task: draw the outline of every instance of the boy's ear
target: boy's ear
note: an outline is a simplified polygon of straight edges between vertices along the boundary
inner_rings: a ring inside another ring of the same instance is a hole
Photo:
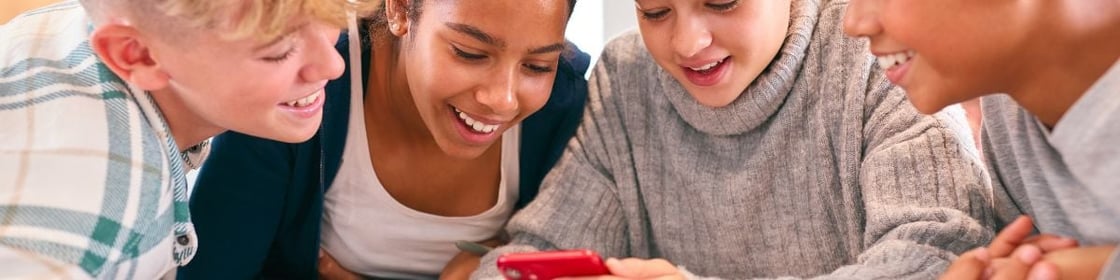
[[[102,25],[94,30],[90,38],[90,43],[93,50],[110,70],[122,79],[145,90],[152,91],[160,90],[168,86],[170,77],[152,56],[148,38],[144,38],[139,30],[125,22],[114,21]]]
[[[413,8],[409,6],[408,0],[385,0],[385,10],[388,28],[391,33],[396,36],[401,37],[408,33],[410,25],[408,15],[408,11]]]

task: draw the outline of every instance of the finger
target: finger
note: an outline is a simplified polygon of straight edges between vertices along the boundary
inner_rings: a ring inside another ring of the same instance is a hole
[[[631,269],[625,264],[618,259],[614,258],[608,258],[604,263],[608,270],[612,275],[617,275],[625,277],[632,274]]]
[[[1059,270],[1055,264],[1044,261],[1040,261],[1031,266],[1028,274],[1029,280],[1055,280],[1059,279]]]
[[[984,272],[983,279],[994,279],[998,271],[1008,269],[1017,271],[1022,269],[1021,273],[1025,275],[1030,266],[1042,259],[1042,251],[1035,246],[1028,244],[1019,247],[1009,256],[1005,258],[994,259]],[[1004,274],[1009,274],[1012,276],[1018,276],[1019,272],[1012,273],[1004,272]]]
[[[1032,265],[1038,261],[1042,258],[1042,251],[1036,246],[1030,244],[1026,244],[1016,248],[1011,257],[1026,265]]]
[[[1023,244],[1031,244],[1038,247],[1044,254],[1047,253],[1059,250],[1074,248],[1080,246],[1077,240],[1061,236],[1050,234],[1041,234],[1039,235],[1031,236],[1024,240]]]
[[[629,258],[621,260],[610,258],[605,263],[609,271],[614,275],[625,278],[654,278],[677,274],[678,272],[675,266],[663,259],[650,259],[650,260],[634,258]]]
[[[331,254],[324,252],[326,251],[321,250],[321,255],[318,261],[318,269],[321,275],[325,273],[329,275],[333,271],[335,270],[337,265],[334,259],[329,255]]]
[[[988,265],[990,258],[987,248],[977,248],[964,253],[957,258],[947,269],[940,278],[944,280],[965,279],[979,279],[984,270]]]
[[[1005,259],[994,260],[992,266],[992,276],[988,279],[995,280],[1018,280],[1025,279],[1030,269],[1030,265],[1022,262],[1016,258],[1003,258]]]
[[[1026,216],[1021,216],[1003,229],[988,246],[991,258],[1000,258],[1005,257],[1021,244],[1033,231],[1033,224],[1030,218]]]

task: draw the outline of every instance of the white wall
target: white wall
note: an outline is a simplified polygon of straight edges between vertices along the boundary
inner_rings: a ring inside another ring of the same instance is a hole
[[[618,35],[623,32],[636,28],[637,24],[637,19],[634,2],[629,0],[601,0],[604,8],[604,40],[608,40]],[[592,3],[600,1],[591,0]]]
[[[637,24],[634,8],[634,2],[630,0],[579,0],[567,28],[566,37],[591,56],[592,66],[596,62],[605,43],[622,32],[636,28]]]

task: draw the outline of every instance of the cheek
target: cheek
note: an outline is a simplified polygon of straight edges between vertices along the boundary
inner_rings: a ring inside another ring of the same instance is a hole
[[[282,67],[278,69],[263,69],[259,71],[259,75],[247,76],[235,76],[231,75],[233,83],[241,90],[246,97],[253,98],[279,97],[299,95],[304,93],[295,91],[302,89],[308,91],[314,90],[313,84],[305,84],[304,89],[297,85],[299,84],[298,70],[291,67]]]
[[[294,72],[281,66],[274,66],[282,68],[274,68],[250,70],[254,67],[244,67],[232,69],[245,69],[243,73],[256,73],[256,75],[247,75],[231,74],[217,77],[209,82],[217,88],[210,97],[212,103],[220,103],[214,105],[228,108],[236,112],[247,111],[256,111],[270,109],[283,102],[308,94],[318,89],[312,86],[298,86]]]
[[[664,22],[656,26],[648,23],[640,23],[640,28],[641,38],[651,56],[655,59],[654,60],[664,67],[668,64],[674,64],[673,60],[672,39],[671,28],[664,28],[669,24]]]
[[[430,63],[432,64],[418,65],[409,75],[409,87],[416,102],[432,102],[444,99],[456,92],[461,91],[462,82],[470,73],[454,65],[443,63]]]
[[[554,78],[551,76],[546,79],[535,79],[534,81],[523,83],[528,86],[523,86],[519,94],[519,102],[521,105],[522,110],[520,114],[524,117],[532,114],[540,110],[547,102],[551,97]],[[571,94],[561,92],[556,94]]]

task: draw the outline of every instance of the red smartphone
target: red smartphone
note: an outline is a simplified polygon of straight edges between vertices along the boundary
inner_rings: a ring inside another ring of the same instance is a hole
[[[504,277],[509,280],[549,280],[560,277],[570,277],[608,275],[609,271],[604,264],[603,260],[595,251],[583,249],[579,250],[550,251],[519,253],[509,253],[498,256],[497,267]]]

